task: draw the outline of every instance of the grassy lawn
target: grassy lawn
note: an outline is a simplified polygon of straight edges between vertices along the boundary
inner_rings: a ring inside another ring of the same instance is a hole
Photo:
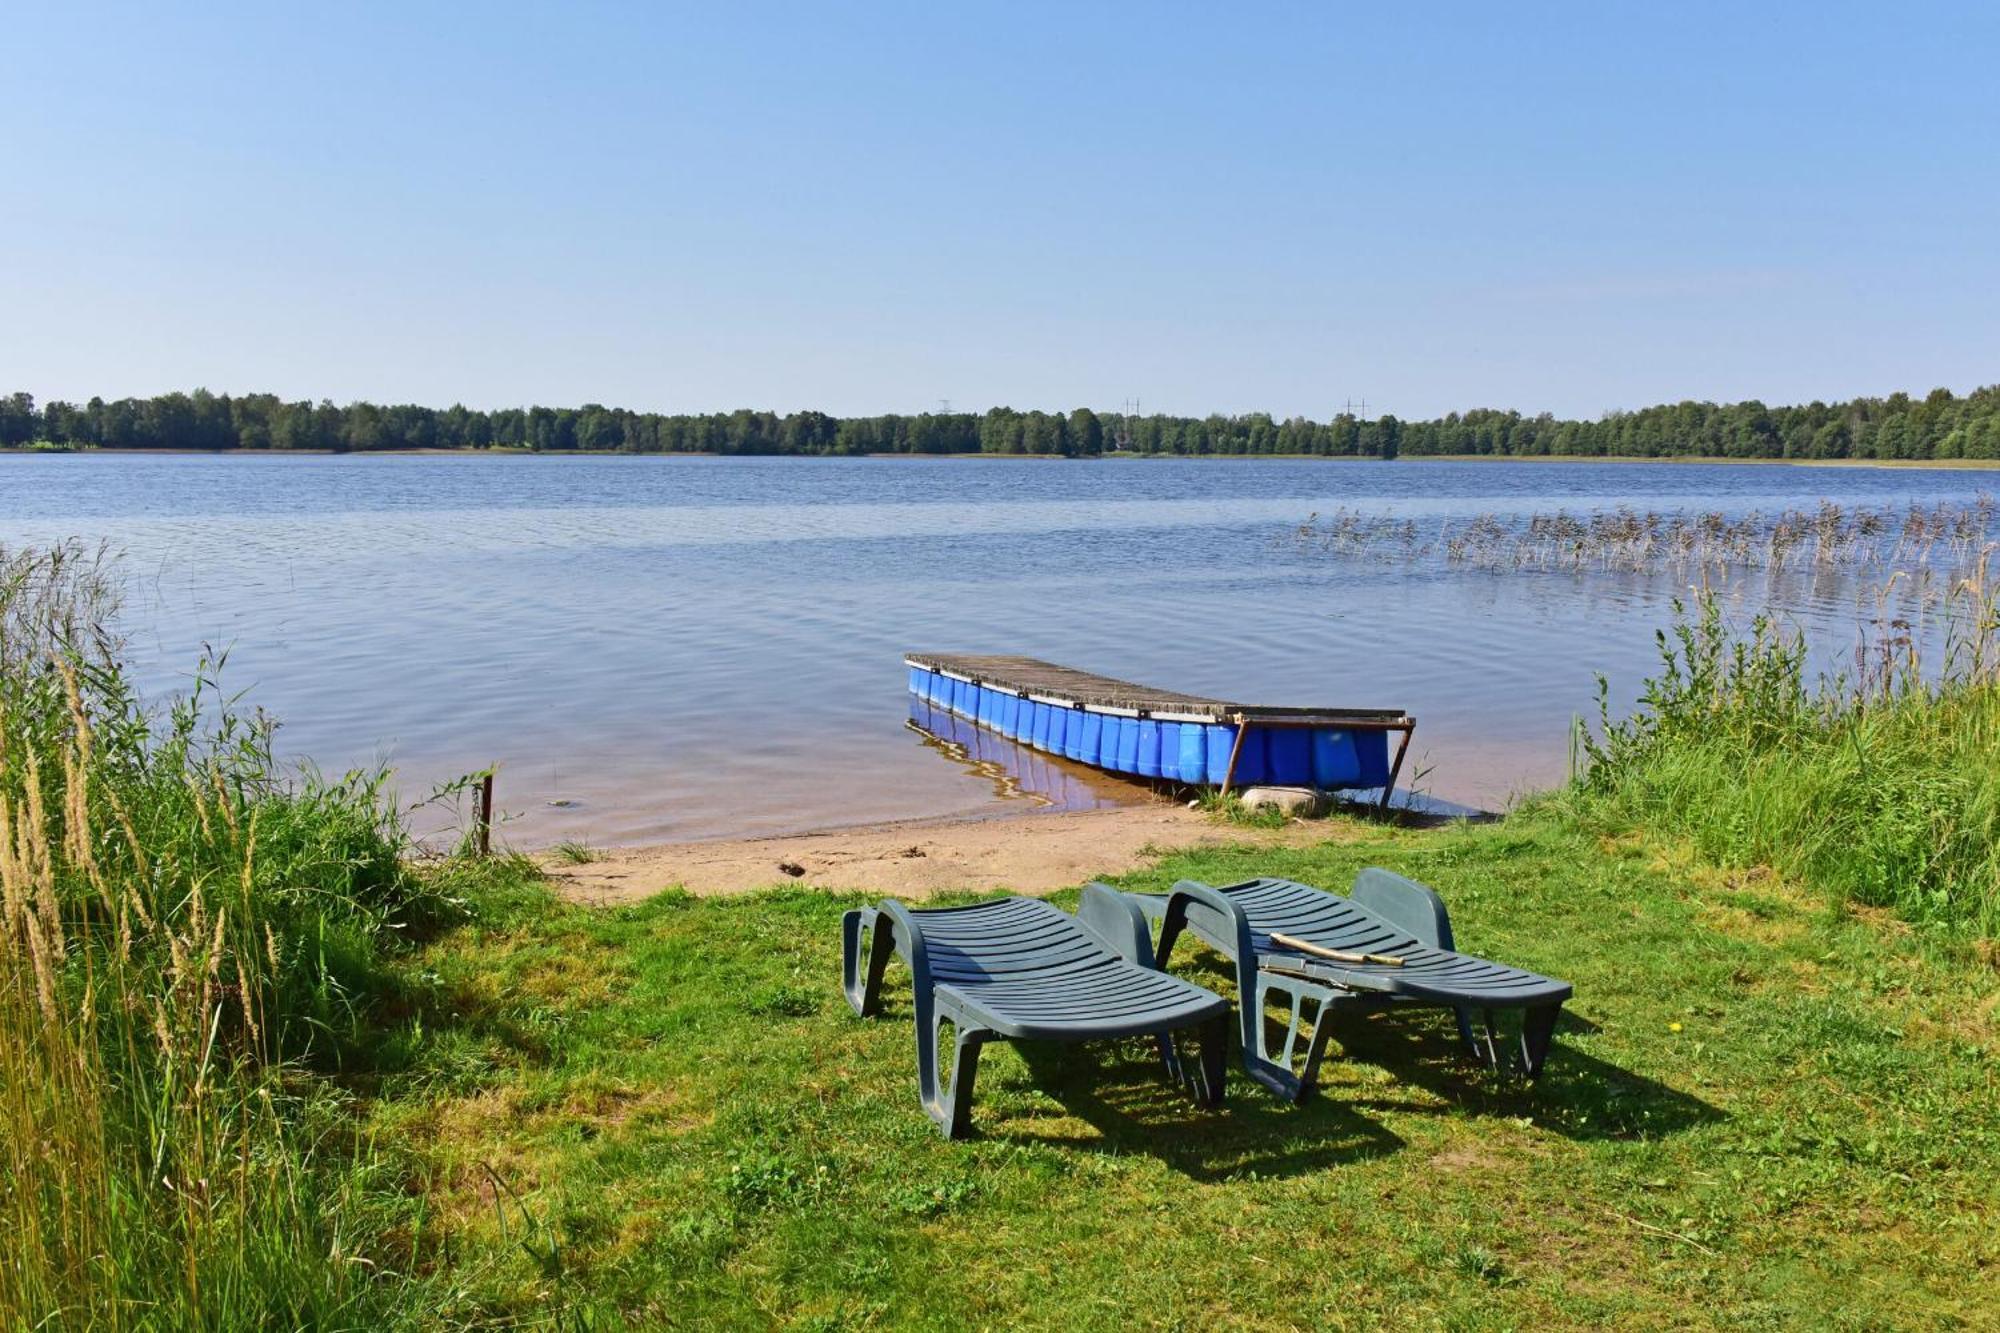
[[[1942,1327],[1981,1325],[2000,1304],[2000,1115],[1995,970],[1970,950],[1759,874],[1710,872],[1660,847],[1595,838],[1548,814],[1490,826],[1418,831],[1367,827],[1305,850],[1216,849],[1170,859],[1126,887],[1273,873],[1340,888],[1362,864],[1384,864],[1436,885],[1452,907],[1461,946],[1574,981],[1578,990],[1543,1079],[1530,1088],[1495,1080],[1462,1063],[1443,1016],[1364,1020],[1342,1033],[1322,1097],[1293,1109],[1234,1077],[1225,1109],[1200,1113],[1159,1077],[1146,1047],[991,1047],[982,1065],[971,1142],[942,1141],[916,1103],[906,973],[894,966],[885,1017],[854,1018],[838,993],[838,916],[858,900],[795,888],[728,900],[661,897],[617,911],[560,907],[526,886],[414,960],[428,996],[380,1049],[363,1106],[377,1162],[408,1180],[409,1211],[378,1263],[427,1277],[430,1317],[445,1325],[559,1314],[572,1327],[1535,1327],[1539,1326]],[[1221,990],[1229,974],[1194,951],[1178,966]]]
[[[560,904],[525,861],[416,857],[375,772],[329,779],[280,767],[267,728],[229,714],[209,675],[162,712],[141,705],[100,628],[112,587],[100,557],[73,542],[0,559],[0,1328],[1072,1328],[1993,1327],[2000,1304],[2000,780],[2000,604],[1974,579],[1941,675],[1905,660],[1855,691],[1805,681],[1801,645],[1764,629],[1732,639],[1710,612],[1673,628],[1640,715],[1604,722],[1579,780],[1498,824],[1417,830],[1336,819],[1316,845],[1279,848],[1249,819],[1238,846],[1172,855],[1129,887],[1278,874],[1336,889],[1377,863],[1437,886],[1466,949],[1574,981],[1578,994],[1540,1084],[1511,1084],[1463,1064],[1444,1014],[1344,1021],[1320,1099],[1281,1105],[1238,1076],[1227,1108],[1199,1112],[1159,1077],[1147,1046],[992,1048],[982,1065],[970,1142],[942,1141],[916,1103],[909,999],[894,968],[885,1017],[855,1019],[838,993],[838,919],[854,898],[799,886],[731,899],[669,894],[613,911]],[[1175,964],[1225,992],[1230,973],[1193,950]]]

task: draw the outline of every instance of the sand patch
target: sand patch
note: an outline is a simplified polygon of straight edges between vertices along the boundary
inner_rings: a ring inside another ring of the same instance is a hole
[[[948,890],[1050,892],[1100,876],[1122,874],[1152,864],[1164,850],[1220,845],[1295,846],[1358,836],[1366,826],[1343,820],[1293,822],[1275,830],[1233,825],[1198,810],[1162,803],[1128,808],[970,820],[901,822],[778,837],[610,849],[581,866],[545,855],[538,859],[563,897],[601,906],[634,901],[675,886],[703,895],[736,893],[776,885],[800,885],[917,898]]]

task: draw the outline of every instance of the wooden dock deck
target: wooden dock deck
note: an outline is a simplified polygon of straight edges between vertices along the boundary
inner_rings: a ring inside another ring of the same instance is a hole
[[[1164,690],[1023,656],[906,653],[906,664],[1036,699],[1173,720],[1223,721],[1238,718],[1276,721],[1318,719],[1348,723],[1364,722],[1397,723],[1408,720],[1403,710],[1254,705]]]

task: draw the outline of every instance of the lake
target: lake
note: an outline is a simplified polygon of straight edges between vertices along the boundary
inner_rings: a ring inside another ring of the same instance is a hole
[[[206,644],[229,651],[224,682],[282,720],[281,752],[330,770],[391,763],[406,799],[457,773],[497,763],[508,838],[525,846],[571,837],[604,843],[735,836],[885,820],[1131,800],[1132,787],[995,743],[964,755],[910,726],[901,655],[906,649],[1027,654],[1174,689],[1256,702],[1405,708],[1415,715],[1418,786],[1437,798],[1485,807],[1563,777],[1573,717],[1594,711],[1596,673],[1606,673],[1621,704],[1657,661],[1653,638],[1689,573],[1465,569],[1440,559],[1344,554],[1294,536],[1308,516],[1343,510],[1449,532],[1478,516],[1615,510],[1771,512],[1833,500],[1847,506],[1967,502],[1997,481],[1987,472],[1676,464],[1281,461],[142,456],[86,455],[0,457],[0,545],[83,537],[120,550],[128,587],[122,623],[141,686],[155,698],[185,686]],[[1845,570],[1771,574],[1731,574],[1717,585],[1738,614],[1772,604],[1817,636],[1836,665],[1876,606],[1876,578]]]

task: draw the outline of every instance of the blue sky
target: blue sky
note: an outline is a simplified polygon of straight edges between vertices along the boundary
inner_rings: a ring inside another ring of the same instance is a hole
[[[1350,398],[1409,418],[1483,405],[1581,415],[1684,398],[1781,402],[2000,382],[2000,7],[1899,5],[535,5],[7,7],[0,98],[0,388],[78,399],[190,388],[486,406],[594,401],[659,410],[816,407],[838,412],[1076,406],[1329,415]]]

